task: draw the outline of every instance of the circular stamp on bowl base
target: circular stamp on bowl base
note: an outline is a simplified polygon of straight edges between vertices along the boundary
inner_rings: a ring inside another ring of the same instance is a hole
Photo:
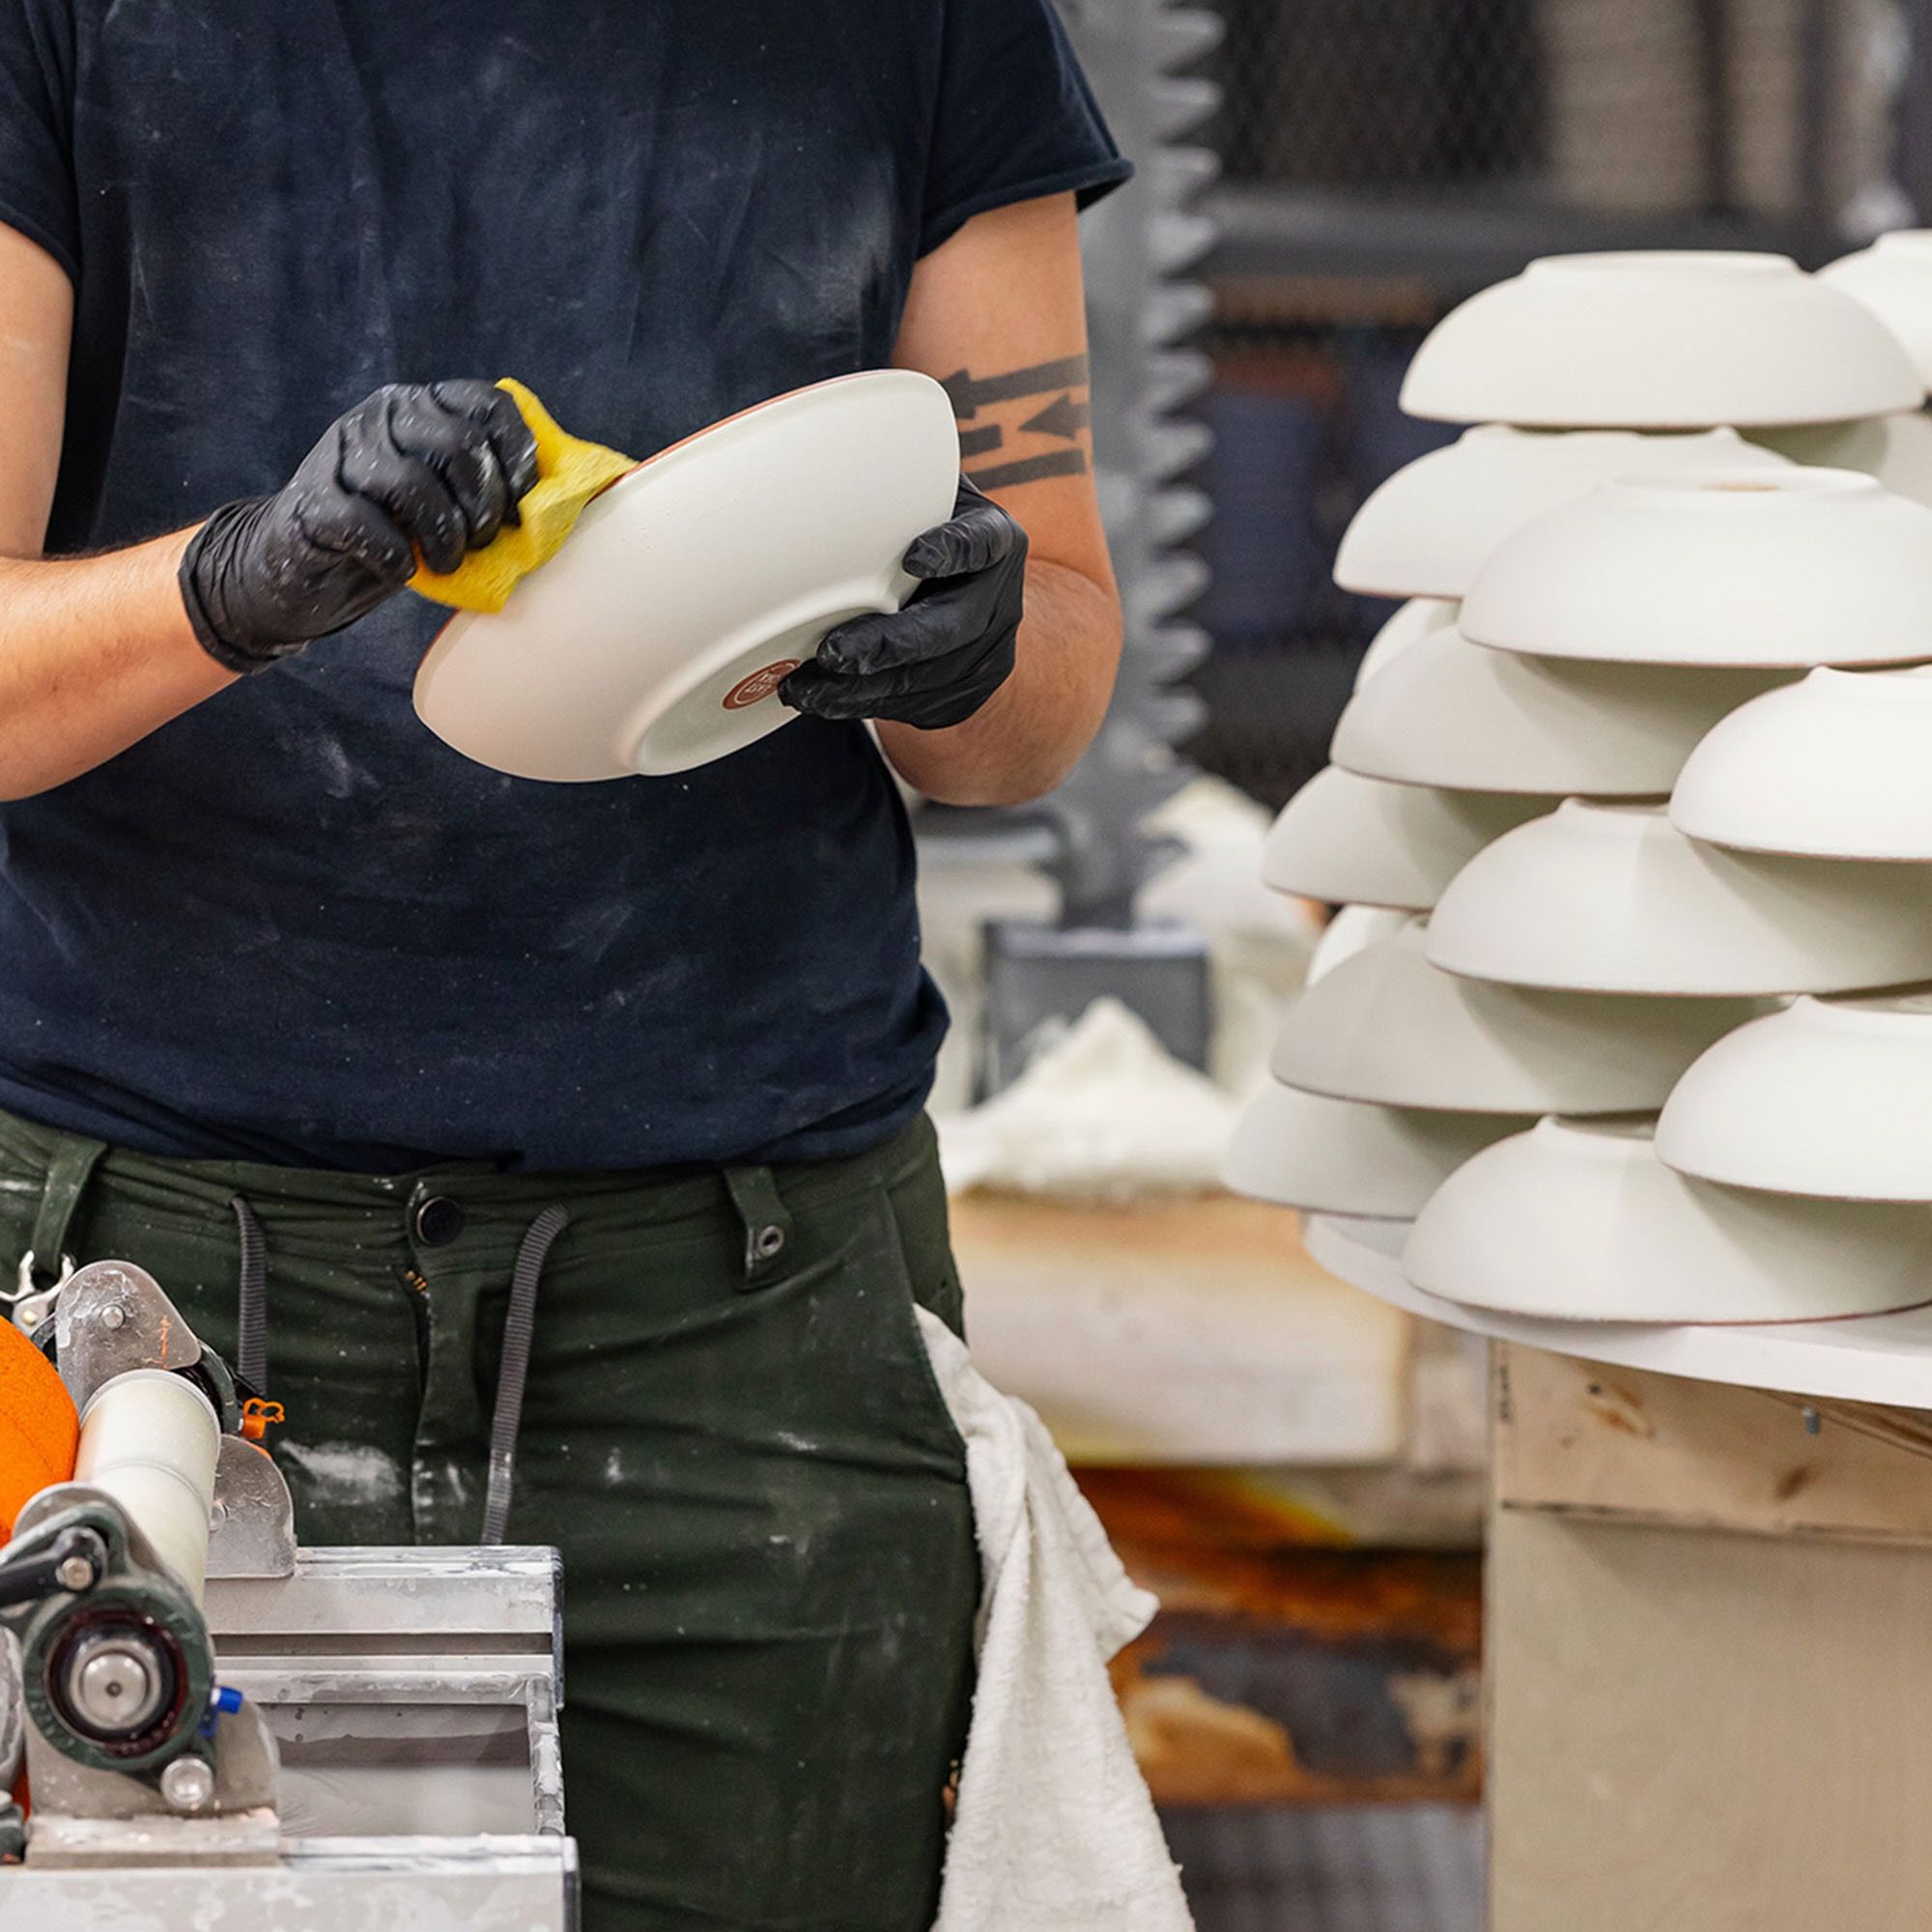
[[[723,698],[723,708],[728,711],[737,711],[761,701],[774,695],[784,678],[800,667],[803,661],[799,659],[782,659],[760,668],[739,682]]]

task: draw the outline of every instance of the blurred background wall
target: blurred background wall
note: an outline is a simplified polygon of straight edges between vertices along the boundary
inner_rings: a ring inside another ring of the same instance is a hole
[[[1275,807],[1318,768],[1359,653],[1388,607],[1335,591],[1327,578],[1339,534],[1367,489],[1449,432],[1403,419],[1395,406],[1402,371],[1423,332],[1450,304],[1541,254],[1595,247],[1762,247],[1815,266],[1885,228],[1910,223],[1932,176],[1925,11],[1889,0],[1211,0],[1226,31],[1201,70],[1222,88],[1222,107],[1201,137],[1220,155],[1223,180],[1207,200],[1222,238],[1206,268],[1217,300],[1205,339],[1215,376],[1202,409],[1217,439],[1201,473],[1215,512],[1200,542],[1213,580],[1197,612],[1214,645],[1191,679],[1209,710],[1192,757]]]

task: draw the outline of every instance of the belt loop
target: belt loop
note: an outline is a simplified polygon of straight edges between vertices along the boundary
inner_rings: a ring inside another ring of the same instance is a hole
[[[780,1195],[770,1167],[726,1168],[723,1177],[744,1229],[744,1278],[746,1287],[759,1286],[779,1268],[792,1233],[792,1219]]]
[[[106,1144],[78,1134],[62,1133],[55,1144],[29,1244],[36,1286],[48,1286],[63,1273],[63,1259],[69,1251],[72,1224],[82,1197],[95,1169],[107,1151]]]

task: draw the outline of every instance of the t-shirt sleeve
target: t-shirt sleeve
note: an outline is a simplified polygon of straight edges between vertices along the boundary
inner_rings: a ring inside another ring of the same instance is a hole
[[[78,223],[69,138],[71,61],[71,25],[64,0],[0,0],[0,223],[15,229],[51,253],[73,278],[79,274]]]
[[[934,136],[929,157],[919,252],[930,252],[978,213],[1033,198],[1072,190],[1084,206],[1127,179],[1133,168],[1121,156],[1055,9],[1054,0],[945,0],[943,57]]]

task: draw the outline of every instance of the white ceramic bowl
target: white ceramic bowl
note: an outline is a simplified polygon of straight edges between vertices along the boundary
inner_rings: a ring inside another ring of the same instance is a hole
[[[1370,780],[1332,766],[1318,774],[1291,800],[1270,829],[1264,851],[1263,881],[1273,889],[1325,902],[1426,910],[1463,864],[1501,834],[1551,809],[1548,798],[1452,791]]]
[[[1721,717],[1783,678],[1751,671],[1560,662],[1483,649],[1440,628],[1417,639],[1353,694],[1337,726],[1332,747],[1334,763],[1365,777],[1441,788],[1561,797],[1572,795],[1644,797],[1667,794],[1691,749]]]
[[[1601,1321],[1757,1323],[1833,1319],[1899,1310],[1932,1298],[1932,1208],[1806,1200],[1723,1187],[1679,1176],[1657,1160],[1647,1125],[1551,1122],[1476,1155],[1446,1181],[1419,1214],[1404,1255],[1405,1271],[1416,1287],[1453,1301],[1522,1315]]]
[[[1932,863],[1932,667],[1902,670],[1852,672],[1821,668],[1798,684],[1764,695],[1719,723],[1692,752],[1677,782],[1670,805],[1671,822],[1690,837],[1744,850],[1898,862]]]
[[[518,585],[500,614],[460,613],[431,646],[416,676],[415,708],[427,726],[464,754],[516,777],[580,782],[686,770],[748,746],[795,717],[775,696],[781,681],[835,625],[860,613],[896,609],[915,584],[900,561],[913,537],[951,515],[957,484],[958,447],[951,402],[939,384],[911,371],[870,371],[797,390],[726,420],[650,460],[588,505],[563,551]]]
[[[1821,664],[1889,664],[1932,659],[1932,509],[1894,495],[1864,474],[1794,466],[1612,482],[1526,525],[1490,555],[1464,601],[1460,626],[1467,639],[1498,649],[1602,662],[1804,668]]]
[[[1313,1218],[1350,1241],[1368,1248],[1391,1261],[1399,1262],[1413,1225],[1412,1219],[1378,1219],[1334,1215],[1322,1215]]]
[[[1463,302],[1432,330],[1411,364],[1400,402],[1411,415],[1454,422],[1502,421],[1523,426],[1672,428],[1839,420],[1912,408],[1924,388],[1901,343],[1863,304],[1776,255],[1687,251],[1582,254],[1546,258]]]
[[[1800,465],[1852,470],[1870,475],[1889,492],[1922,505],[1932,506],[1932,414],[1916,410],[1906,413],[1866,418],[1841,424],[1802,425],[1754,431],[1750,440]]]
[[[1381,625],[1358,665],[1353,687],[1358,689],[1421,637],[1437,630],[1454,628],[1460,608],[1458,601],[1417,597],[1406,602]]]
[[[1903,344],[1924,387],[1932,388],[1932,229],[1903,230],[1881,236],[1871,246],[1842,258],[1819,270],[1819,279],[1866,305]]]
[[[1757,1003],[1734,1000],[1664,1000],[1534,990],[1486,982],[1446,973],[1426,959],[1424,923],[1417,921],[1342,962],[1288,1007],[1270,1065],[1276,1078],[1301,1090],[1393,1106],[1497,1113],[1588,1115],[1657,1109],[1691,1062],[1721,1037],[1763,1011]]]
[[[1665,1106],[1657,1135],[1658,1154],[1668,1166],[1703,1179],[1784,1193],[1851,1200],[1932,1203],[1932,992],[1851,999],[1804,999],[1720,1040],[1690,1068]]]
[[[1743,854],[1688,838],[1670,824],[1662,808],[1572,803],[1486,847],[1445,891],[1429,923],[1428,956],[1448,971],[1509,983],[1599,992],[1754,997],[1890,987],[1932,979],[1932,874],[1919,867]]]
[[[1411,917],[1406,911],[1362,905],[1343,905],[1323,929],[1310,955],[1303,985],[1313,985],[1356,953],[1400,932]]]
[[[1461,599],[1491,552],[1523,524],[1603,483],[1633,473],[1662,474],[1724,468],[1778,467],[1785,459],[1724,429],[1686,434],[1648,434],[1631,431],[1544,432],[1489,424],[1469,430],[1452,446],[1426,454],[1390,476],[1364,502],[1343,537],[1333,575],[1343,588],[1372,595]]]
[[[1248,1104],[1224,1161],[1223,1179],[1234,1192],[1303,1210],[1382,1219],[1406,1219],[1413,1215],[1447,1176],[1477,1151],[1529,1124],[1521,1118],[1408,1112],[1326,1098],[1269,1084]]]

